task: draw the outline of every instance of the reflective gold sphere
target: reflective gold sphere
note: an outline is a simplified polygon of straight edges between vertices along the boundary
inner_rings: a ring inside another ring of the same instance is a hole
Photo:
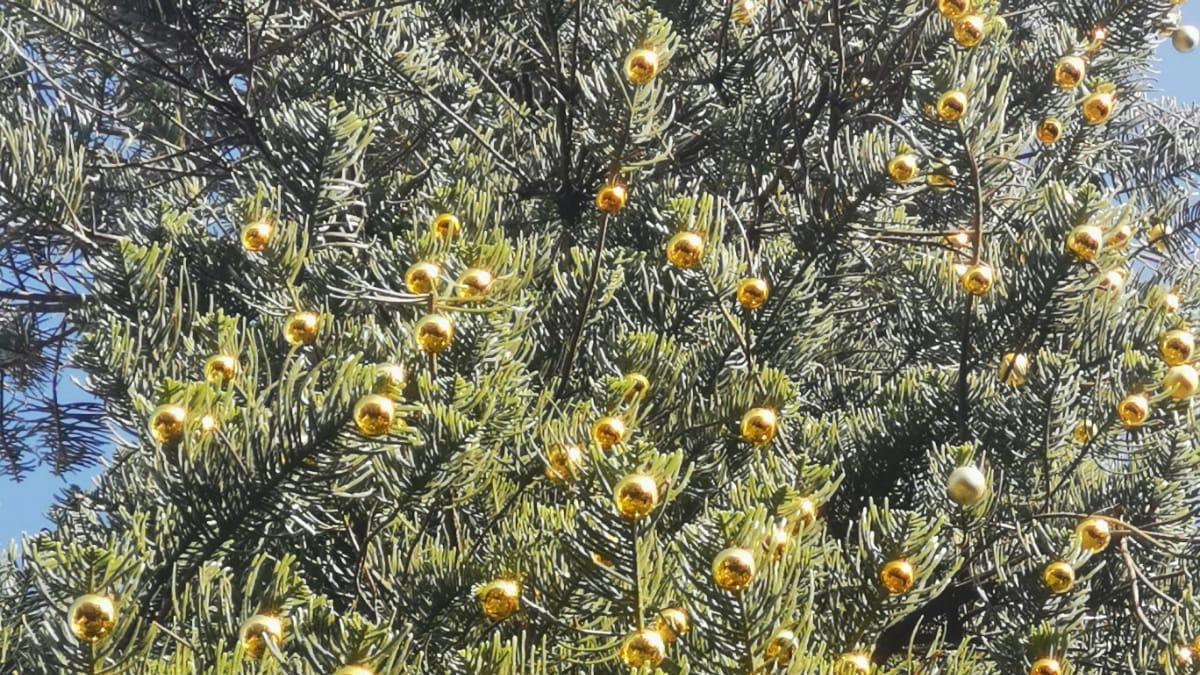
[[[1160,252],[1166,252],[1168,249],[1168,244],[1170,232],[1168,228],[1162,223],[1156,223],[1147,231],[1147,240],[1154,248]]]
[[[691,269],[698,265],[704,255],[704,240],[698,233],[684,231],[676,233],[668,242],[666,250],[667,260],[674,266],[681,269]]]
[[[689,616],[684,608],[665,608],[659,612],[658,616],[651,622],[650,627],[659,633],[667,644],[684,635],[690,630]]]
[[[791,538],[788,530],[781,524],[776,524],[771,527],[771,532],[762,540],[761,548],[768,559],[777,562],[781,560],[786,551]]]
[[[320,325],[320,318],[317,313],[309,311],[298,311],[289,316],[285,322],[284,329],[285,340],[292,346],[310,345],[318,336]]]
[[[879,576],[881,585],[886,592],[891,595],[898,595],[908,592],[915,583],[915,570],[912,564],[905,560],[894,560],[886,563],[881,570]]]
[[[1079,56],[1063,56],[1055,64],[1053,74],[1055,83],[1061,88],[1065,90],[1073,89],[1083,82],[1086,71],[1086,62]]]
[[[936,106],[936,111],[939,118],[945,122],[955,122],[961,119],[965,115],[968,105],[968,98],[964,91],[958,90],[952,90],[943,94],[939,99]]]
[[[375,437],[387,434],[395,421],[395,408],[392,399],[378,394],[370,394],[361,398],[355,406],[353,415],[355,424],[361,434],[368,437]]]
[[[770,443],[777,431],[778,422],[776,412],[769,408],[752,408],[743,415],[740,425],[740,433],[742,440],[757,446],[761,446]]]
[[[973,465],[957,466],[947,479],[946,490],[948,497],[958,505],[968,507],[975,505],[985,496],[987,489],[987,483],[986,478],[982,471]]]
[[[236,376],[239,368],[239,365],[236,357],[229,355],[219,354],[209,357],[206,361],[204,367],[204,373],[206,381],[212,384],[223,384],[228,382]]]
[[[625,76],[630,83],[636,86],[644,85],[652,81],[659,71],[659,56],[653,49],[639,48],[631,51],[625,61]]]
[[[627,430],[625,423],[621,418],[613,416],[604,416],[595,422],[591,430],[591,439],[603,450],[607,450],[624,440]]]
[[[977,263],[967,267],[959,277],[959,282],[965,292],[973,296],[983,296],[992,288],[995,276],[992,268],[985,263]]]
[[[970,4],[969,0],[937,0],[936,6],[939,13],[945,18],[951,21],[959,19],[967,13],[970,9]]]
[[[1111,540],[1111,530],[1108,521],[1103,518],[1092,516],[1081,521],[1076,530],[1080,548],[1091,553],[1099,553],[1106,549]]]
[[[613,502],[616,509],[622,518],[629,521],[637,521],[649,515],[657,505],[659,497],[657,483],[653,477],[644,473],[636,472],[628,475],[618,482],[614,489]]]
[[[372,393],[383,395],[395,399],[400,398],[407,383],[407,375],[402,364],[395,363],[386,363],[375,366],[372,389]]]
[[[1118,419],[1126,429],[1134,429],[1142,426],[1148,417],[1150,410],[1149,400],[1143,394],[1129,394],[1118,403],[1117,410]]]
[[[68,611],[68,620],[72,633],[82,642],[92,644],[110,635],[115,627],[117,615],[115,604],[110,597],[98,594],[85,594],[76,599]]]
[[[513,615],[519,610],[521,598],[521,587],[518,582],[507,579],[496,579],[482,586],[477,593],[481,611],[490,621],[501,621]]]
[[[1085,420],[1080,420],[1072,431],[1072,440],[1077,444],[1084,445],[1091,441],[1095,436],[1098,431],[1097,426],[1092,422]]]
[[[494,281],[493,275],[487,270],[479,268],[471,268],[464,272],[458,281],[457,293],[460,298],[467,299],[481,299],[489,293]]]
[[[792,630],[783,629],[778,631],[771,637],[764,650],[764,658],[768,663],[772,663],[778,668],[785,668],[790,662],[799,646],[799,640]]]
[[[458,235],[461,230],[461,223],[458,217],[449,213],[439,213],[433,220],[431,224],[431,230],[435,236],[440,239],[448,239]]]
[[[666,656],[666,645],[661,633],[650,628],[645,628],[634,632],[626,637],[619,650],[619,659],[626,668],[641,668],[646,667],[653,668],[659,665]]]
[[[750,277],[740,281],[736,290],[736,298],[739,305],[748,310],[755,310],[760,308],[767,300],[769,296],[769,288],[767,282],[760,278]]]
[[[271,641],[277,649],[283,642],[283,622],[278,616],[267,614],[257,614],[244,621],[240,631],[241,642],[246,654],[252,658],[257,659],[261,658],[268,649],[267,643]]]
[[[1164,387],[1174,400],[1183,400],[1189,398],[1195,394],[1200,382],[1200,374],[1191,364],[1181,364],[1170,368],[1164,378]]]
[[[1052,145],[1060,139],[1063,129],[1062,124],[1056,117],[1050,117],[1041,121],[1036,128],[1036,136],[1039,141],[1046,145]]]
[[[423,261],[416,263],[409,267],[405,274],[405,285],[409,293],[420,295],[429,294],[433,291],[441,273],[440,266],[433,262]]]
[[[1073,586],[1075,579],[1075,573],[1073,567],[1068,563],[1061,561],[1057,561],[1049,564],[1045,567],[1042,573],[1042,580],[1046,587],[1051,593],[1058,594],[1062,594],[1068,592]]]
[[[747,549],[738,547],[733,547],[722,550],[715,558],[712,565],[712,574],[715,584],[722,590],[733,592],[745,589],[752,582],[756,568],[756,564],[752,552]]]
[[[869,655],[861,652],[843,654],[839,657],[835,665],[834,672],[838,675],[866,675],[871,672],[872,664]]]
[[[953,39],[961,47],[968,49],[973,48],[981,42],[985,34],[985,18],[977,13],[963,16],[953,23],[952,32]]]
[[[598,192],[595,198],[596,207],[600,211],[609,215],[614,215],[620,212],[625,206],[627,202],[627,190],[622,184],[609,184],[603,186]]]
[[[1127,245],[1133,236],[1133,232],[1132,227],[1128,224],[1122,223],[1106,234],[1104,245],[1114,250],[1123,250]]]
[[[151,416],[148,427],[152,437],[160,444],[164,444],[178,441],[183,435],[187,412],[185,408],[179,405],[166,404],[158,406]]]
[[[415,327],[416,342],[419,349],[427,354],[437,354],[443,352],[450,346],[454,336],[454,327],[449,318],[441,314],[429,314],[422,318]]]
[[[813,500],[807,497],[803,497],[799,501],[795,510],[792,515],[792,535],[798,534],[805,528],[811,525],[816,521],[818,514],[818,510],[816,505]]]
[[[1009,352],[1003,355],[998,368],[998,378],[1005,384],[1012,387],[1018,387],[1024,384],[1028,372],[1029,360],[1025,354]]]
[[[1048,658],[1040,658],[1033,663],[1029,671],[1029,675],[1061,675],[1062,671],[1061,665],[1056,659]]]
[[[627,402],[644,397],[648,391],[650,384],[648,378],[640,373],[633,372],[626,375],[622,378],[621,386],[623,387],[624,391],[622,398]]]
[[[1093,92],[1086,97],[1081,105],[1082,116],[1088,125],[1097,125],[1106,122],[1112,114],[1116,102],[1115,95],[1110,92]]]
[[[584,462],[584,456],[582,451],[578,446],[572,445],[565,446],[555,446],[548,451],[546,460],[547,464],[545,474],[548,479],[556,483],[566,483],[573,482],[581,473]]]
[[[912,153],[902,153],[891,158],[887,164],[887,172],[892,182],[898,184],[903,184],[911,181],[917,176],[919,171],[917,159]]]
[[[1066,249],[1081,261],[1093,261],[1103,247],[1103,231],[1095,225],[1079,225],[1072,229],[1068,236],[1066,243]]]
[[[1159,352],[1164,362],[1170,366],[1180,365],[1190,361],[1195,349],[1195,343],[1194,336],[1186,329],[1172,329],[1163,334],[1159,342]]]
[[[268,245],[274,229],[273,225],[269,220],[261,219],[244,226],[240,234],[240,240],[243,247],[247,251],[255,253],[262,252]]]

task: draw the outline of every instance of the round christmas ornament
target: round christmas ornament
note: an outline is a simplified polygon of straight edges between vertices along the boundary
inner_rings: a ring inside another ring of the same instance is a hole
[[[835,673],[838,675],[866,675],[871,672],[872,664],[869,655],[861,652],[845,653],[839,657],[835,665]]]
[[[424,261],[416,263],[409,267],[405,274],[405,285],[409,293],[420,295],[432,293],[441,273],[440,267],[436,263]]]
[[[753,445],[760,446],[770,443],[776,434],[778,421],[776,414],[771,408],[752,408],[743,415],[740,425],[740,435],[743,440]]]
[[[1200,30],[1196,26],[1188,25],[1178,27],[1172,34],[1172,44],[1177,51],[1183,53],[1188,53],[1194,50],[1198,42],[1200,42]]]
[[[974,296],[983,296],[993,287],[995,275],[992,268],[985,263],[975,263],[967,267],[959,277],[959,283],[967,294]]]
[[[640,373],[633,372],[624,376],[622,383],[624,389],[623,400],[626,402],[644,397],[648,391],[650,384],[648,378]]]
[[[651,622],[650,627],[661,635],[664,642],[668,644],[678,638],[686,634],[690,629],[688,614],[683,608],[667,608],[660,611],[658,616]]]
[[[1173,645],[1161,651],[1159,655],[1159,663],[1164,669],[1168,669],[1170,663],[1174,665],[1173,672],[1187,671],[1194,661],[1194,654],[1188,645]]]
[[[792,525],[792,535],[798,534],[805,528],[813,524],[816,520],[818,513],[817,508],[812,499],[805,497],[800,499],[792,516],[793,520]]]
[[[1107,91],[1098,91],[1090,94],[1084,99],[1081,105],[1081,111],[1085,122],[1090,125],[1096,125],[1105,123],[1111,115],[1115,106],[1116,99],[1114,93]]]
[[[204,373],[206,381],[211,384],[218,385],[227,383],[234,378],[237,374],[239,367],[237,358],[231,355],[218,354],[212,356],[207,359],[204,365]]]
[[[1062,669],[1060,663],[1056,659],[1048,658],[1040,658],[1033,663],[1029,670],[1029,675],[1061,675]]]
[[[768,559],[777,562],[782,559],[790,539],[789,531],[780,524],[772,525],[771,531],[763,541],[761,546]]]
[[[1164,387],[1174,400],[1185,400],[1194,395],[1200,383],[1200,374],[1191,364],[1183,364],[1169,368],[1164,378]]]
[[[365,666],[354,664],[348,664],[341,667],[333,673],[336,675],[375,675],[374,671]]]
[[[998,370],[998,378],[1005,384],[1011,387],[1018,387],[1024,384],[1028,372],[1029,364],[1029,359],[1025,354],[1008,352],[1002,356]]]
[[[478,590],[477,595],[481,611],[485,617],[494,622],[502,621],[513,615],[519,610],[521,597],[521,588],[518,582],[507,579],[496,579],[484,585]]]
[[[986,477],[981,470],[972,465],[966,465],[955,468],[946,481],[946,493],[952,501],[961,506],[968,507],[975,505],[986,495],[987,489]]]
[[[615,508],[622,518],[629,521],[638,521],[650,514],[657,505],[659,497],[658,489],[655,479],[646,473],[634,472],[625,477],[614,487],[613,501]]]
[[[758,10],[759,6],[756,0],[735,0],[731,13],[731,18],[740,25],[747,26],[752,24],[754,17]]]
[[[547,454],[547,466],[545,470],[545,476],[554,483],[566,483],[573,482],[577,476],[581,473],[584,462],[584,456],[582,450],[573,444],[565,446],[556,446],[550,449]]]
[[[599,211],[608,215],[614,215],[620,212],[625,206],[627,202],[627,191],[624,185],[612,183],[602,186],[596,195],[595,200],[596,206]]]
[[[1167,293],[1164,297],[1162,303],[1163,310],[1169,313],[1174,313],[1178,311],[1181,303],[1181,299],[1179,295],[1173,291]]]
[[[1073,568],[1070,564],[1063,561],[1057,561],[1049,564],[1045,567],[1042,573],[1042,579],[1044,584],[1049,591],[1054,594],[1062,594],[1068,592],[1073,586],[1075,579],[1075,573]]]
[[[1148,417],[1150,410],[1149,400],[1143,394],[1129,394],[1118,403],[1117,410],[1118,419],[1126,429],[1134,429],[1142,426]]]
[[[257,659],[261,658],[268,649],[267,643],[271,641],[277,649],[283,642],[283,622],[278,616],[267,614],[257,614],[244,621],[240,631],[240,637],[245,653],[252,658]]]
[[[793,631],[784,629],[776,632],[768,642],[764,651],[764,658],[769,663],[773,663],[778,668],[785,668],[790,662],[799,646],[799,640]]]
[[[704,240],[698,233],[682,231],[675,234],[669,241],[666,248],[666,257],[669,263],[680,269],[691,269],[698,265],[703,256],[704,250]]]
[[[1164,362],[1171,367],[1189,362],[1195,350],[1195,343],[1194,336],[1186,329],[1172,329],[1163,334],[1159,342],[1159,352]]]
[[[983,16],[976,14],[970,14],[962,17],[953,23],[952,32],[953,39],[961,47],[968,49],[973,48],[981,42],[985,34],[985,20]]]
[[[157,443],[164,444],[178,441],[183,435],[187,412],[184,407],[172,404],[166,404],[158,406],[151,416],[149,423],[149,431]]]
[[[731,592],[736,592],[744,589],[752,582],[756,569],[756,564],[752,552],[747,549],[738,547],[730,547],[720,552],[715,558],[712,565],[712,574],[714,582],[720,589]]]
[[[1085,262],[1094,260],[1102,248],[1103,242],[1103,232],[1099,227],[1092,225],[1079,225],[1072,229],[1067,238],[1066,248],[1077,260]]]
[[[945,236],[944,241],[947,246],[957,251],[965,251],[970,247],[972,239],[971,233],[963,230],[961,230]]]
[[[1097,290],[1114,294],[1118,293],[1122,290],[1127,274],[1124,270],[1118,269],[1106,272],[1102,275],[1097,285]]]
[[[1128,224],[1122,223],[1107,233],[1104,241],[1104,245],[1114,250],[1123,250],[1132,238],[1133,234],[1132,227]]]
[[[1147,233],[1147,240],[1154,248],[1160,252],[1165,252],[1169,249],[1167,245],[1169,236],[1171,232],[1163,223],[1157,223],[1150,228]]]
[[[911,563],[905,560],[894,560],[886,563],[881,570],[879,576],[881,585],[886,592],[891,595],[898,595],[910,591],[915,581],[915,570]]]
[[[1084,445],[1091,441],[1095,436],[1098,431],[1097,426],[1092,422],[1085,420],[1080,420],[1072,431],[1072,440],[1077,444]]]
[[[953,176],[957,174],[949,174],[935,171],[927,174],[926,179],[927,185],[936,192],[944,192],[953,188],[957,185],[957,181]]]
[[[1060,139],[1062,132],[1062,124],[1056,117],[1050,117],[1041,121],[1036,129],[1036,136],[1039,141],[1047,146],[1052,145]]]
[[[260,219],[244,226],[240,234],[240,240],[243,247],[246,251],[254,253],[262,252],[268,245],[274,229],[273,225],[268,219]]]
[[[970,9],[970,4],[969,0],[937,0],[936,5],[937,11],[945,18],[951,21],[957,20],[963,17]]]
[[[216,430],[218,423],[217,418],[211,414],[203,414],[198,420],[197,426],[201,434],[209,434]]]
[[[755,310],[760,308],[767,300],[769,296],[769,287],[765,280],[751,277],[741,280],[738,285],[736,291],[736,295],[737,301],[742,308],[749,310]]]
[[[613,416],[605,416],[598,419],[591,429],[591,439],[603,450],[608,450],[623,440],[627,432],[627,427],[621,418]]]
[[[449,318],[440,314],[430,314],[422,318],[415,327],[415,337],[418,348],[426,354],[437,354],[446,350],[451,344],[454,334],[454,328]]]
[[[464,272],[457,281],[457,296],[463,299],[474,300],[481,299],[489,293],[494,281],[493,275],[489,271],[479,268],[471,268]]]
[[[958,90],[952,90],[943,94],[939,99],[936,106],[936,111],[938,116],[942,121],[951,123],[959,120],[965,115],[968,104],[968,98],[964,91]]]
[[[110,597],[99,594],[85,594],[76,599],[68,610],[68,622],[72,632],[81,642],[92,644],[110,635],[115,627],[117,615],[115,604]]]
[[[397,363],[387,363],[377,365],[374,370],[374,376],[372,388],[372,393],[383,395],[395,399],[400,398],[407,383],[407,375],[403,366]]]
[[[898,184],[903,184],[911,181],[918,175],[918,165],[916,157],[910,153],[901,153],[890,159],[887,165],[887,172],[892,182]]]
[[[1087,518],[1080,522],[1076,529],[1076,533],[1081,549],[1093,553],[1099,553],[1106,549],[1111,540],[1111,530],[1107,520],[1102,518],[1093,516]]]
[[[625,638],[621,645],[619,652],[619,659],[626,668],[639,668],[648,667],[653,668],[659,665],[666,656],[666,646],[662,635],[649,627],[636,631]]]
[[[660,66],[658,54],[653,49],[639,48],[631,51],[625,60],[625,76],[630,83],[636,86],[646,85],[657,75]]]
[[[289,345],[298,346],[311,344],[317,338],[320,326],[320,318],[317,313],[309,311],[298,311],[288,317],[284,326],[284,336]]]
[[[1086,63],[1081,57],[1070,55],[1061,57],[1055,64],[1053,72],[1054,81],[1061,89],[1068,90],[1073,89],[1084,81],[1086,70]]]
[[[461,223],[458,217],[449,213],[440,213],[434,219],[431,224],[431,230],[435,236],[440,239],[448,239],[458,235],[461,230]]]
[[[1088,42],[1086,48],[1087,53],[1094,53],[1100,50],[1108,36],[1108,29],[1102,25],[1095,25],[1088,33],[1087,38]]]
[[[355,406],[353,415],[355,424],[361,434],[368,437],[375,437],[387,434],[395,421],[395,410],[393,400],[378,394],[370,394],[361,398]]]

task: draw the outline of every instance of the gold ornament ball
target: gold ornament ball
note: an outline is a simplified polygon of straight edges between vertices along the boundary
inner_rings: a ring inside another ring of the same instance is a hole
[[[628,373],[622,380],[622,386],[624,389],[623,400],[627,402],[644,397],[648,391],[650,383],[647,377],[639,373]]]
[[[1095,225],[1079,225],[1072,229],[1067,238],[1066,245],[1067,250],[1079,260],[1085,262],[1094,260],[1099,253],[1103,245],[1103,231]]]
[[[973,465],[964,465],[954,469],[947,480],[946,491],[949,498],[958,505],[965,507],[973,506],[983,498],[987,491],[987,483],[986,478],[982,471]]]
[[[764,651],[764,657],[767,662],[773,662],[777,668],[784,668],[789,664],[799,646],[799,640],[793,631],[784,629],[775,633],[771,638]]]
[[[761,544],[762,549],[769,559],[777,562],[782,559],[790,539],[790,535],[787,529],[780,524],[774,524],[770,532]]]
[[[736,592],[744,589],[750,584],[754,577],[756,566],[753,554],[750,550],[738,547],[731,547],[720,552],[715,558],[712,565],[712,574],[714,582],[720,589],[731,592]]]
[[[1077,424],[1072,432],[1072,439],[1076,444],[1083,445],[1087,444],[1097,433],[1098,429],[1094,423],[1086,420],[1080,420]]]
[[[944,241],[947,246],[957,251],[965,251],[971,244],[973,235],[969,232],[961,230],[945,236]]]
[[[951,123],[959,120],[965,115],[968,105],[968,98],[964,91],[958,90],[953,90],[943,94],[939,99],[936,106],[936,111],[938,116],[942,121]]]
[[[596,193],[595,202],[597,209],[603,213],[610,215],[614,215],[620,212],[625,206],[627,202],[627,190],[623,185],[617,184],[606,184]]]
[[[439,314],[430,314],[422,318],[415,327],[416,342],[419,349],[428,354],[437,354],[446,350],[451,344],[454,334],[454,328],[452,323],[446,316]]]
[[[1123,250],[1127,245],[1133,236],[1133,232],[1132,227],[1128,224],[1122,223],[1110,231],[1105,238],[1105,245],[1115,250]]]
[[[405,272],[405,286],[410,293],[418,295],[429,294],[433,291],[441,273],[440,266],[433,262],[424,261],[415,263]]]
[[[1039,123],[1036,129],[1036,137],[1042,143],[1049,146],[1054,144],[1060,139],[1062,132],[1062,124],[1057,118],[1051,117],[1043,120]]]
[[[760,278],[751,277],[740,281],[736,290],[737,303],[746,310],[756,310],[763,306],[769,297],[769,287],[766,281]]]
[[[387,434],[393,425],[395,418],[395,410],[393,400],[378,394],[370,394],[361,398],[355,406],[353,415],[355,424],[361,434],[368,437],[375,437]]]
[[[998,370],[998,378],[1005,384],[1012,387],[1018,387],[1024,384],[1028,372],[1029,360],[1025,354],[1009,352],[1003,355]]]
[[[989,292],[993,285],[995,276],[992,268],[985,263],[976,263],[967,267],[959,277],[959,283],[967,294],[974,296],[982,296]]]
[[[945,18],[951,21],[954,21],[964,16],[970,9],[970,4],[969,0],[937,0],[936,7],[938,12]]]
[[[1086,62],[1080,57],[1071,55],[1061,57],[1054,66],[1053,74],[1055,83],[1061,88],[1065,90],[1073,89],[1083,82],[1086,71]]]
[[[1154,248],[1160,252],[1167,252],[1167,243],[1170,232],[1166,226],[1161,223],[1157,223],[1150,228],[1147,233],[1147,240]]]
[[[255,659],[261,658],[268,649],[267,642],[273,643],[277,648],[282,644],[283,636],[283,622],[278,616],[267,614],[257,614],[244,621],[240,631],[241,642],[247,655]]]
[[[584,455],[580,448],[574,445],[556,446],[550,449],[547,455],[547,466],[545,472],[546,477],[554,483],[565,483],[572,482],[581,473],[584,461]]]
[[[284,336],[289,345],[295,346],[308,345],[315,341],[318,335],[320,326],[320,318],[317,313],[309,311],[298,311],[288,317],[284,326]]]
[[[244,249],[253,253],[258,253],[263,251],[267,247],[273,232],[273,226],[271,222],[262,218],[261,220],[245,225],[240,234],[240,240]]]
[[[956,179],[952,176],[935,172],[927,174],[926,181],[928,186],[937,192],[942,192],[954,188],[957,183]]]
[[[703,256],[704,250],[704,240],[698,233],[684,231],[676,233],[668,242],[666,250],[667,260],[674,266],[680,269],[691,269],[698,265]]]
[[[740,435],[743,440],[753,445],[760,446],[770,443],[776,434],[778,422],[776,413],[771,408],[752,408],[743,415],[740,424]]]
[[[813,500],[807,497],[803,497],[799,501],[793,515],[792,533],[797,534],[805,528],[813,524],[816,520],[818,513],[816,505]]]
[[[657,505],[659,497],[657,483],[653,477],[644,473],[637,472],[627,475],[614,487],[613,500],[616,509],[622,518],[629,521],[637,521],[649,515]]]
[[[1200,385],[1200,374],[1191,364],[1183,364],[1169,368],[1164,378],[1164,387],[1174,400],[1184,400],[1193,396]]]
[[[1124,270],[1119,269],[1106,272],[1102,275],[1100,280],[1097,285],[1097,290],[1115,294],[1120,292],[1125,282],[1127,273]]]
[[[212,432],[217,428],[218,422],[217,418],[211,414],[203,414],[198,421],[198,429],[203,434],[208,434]]]
[[[1194,337],[1189,331],[1182,329],[1172,329],[1163,334],[1159,342],[1159,352],[1166,365],[1173,366],[1187,363],[1191,358],[1195,349],[1195,342]]]
[[[915,155],[908,153],[902,153],[891,158],[887,164],[887,172],[892,182],[898,184],[908,183],[916,177],[918,173],[918,163]]]
[[[1042,579],[1044,584],[1049,591],[1054,594],[1062,594],[1068,592],[1073,586],[1075,579],[1075,573],[1073,568],[1070,564],[1063,561],[1056,561],[1047,565],[1042,572]]]
[[[209,357],[206,361],[204,367],[204,373],[206,381],[212,384],[223,384],[228,382],[234,378],[237,374],[239,367],[238,361],[236,357],[229,355],[220,354]]]
[[[490,620],[496,622],[506,619],[514,614],[519,610],[521,597],[521,588],[518,582],[507,579],[496,579],[486,584],[480,588],[477,595],[482,614]]]
[[[684,608],[667,608],[660,611],[658,616],[651,622],[650,627],[661,635],[665,643],[669,643],[686,634],[690,629],[689,616]]]
[[[334,673],[334,675],[375,675],[374,671],[369,668],[368,667],[356,664],[347,664],[337,669]]]
[[[650,628],[644,628],[633,633],[626,637],[622,643],[619,652],[619,657],[623,665],[630,668],[656,667],[666,656],[666,644],[661,634],[657,631]]]
[[[872,663],[869,655],[861,652],[841,654],[836,663],[834,671],[838,675],[866,675],[871,671]]]
[[[879,576],[881,585],[886,592],[891,595],[898,595],[910,591],[915,581],[915,570],[912,564],[905,560],[894,560],[886,563],[881,570]]]
[[[73,634],[82,642],[92,644],[110,635],[115,626],[117,615],[115,604],[110,597],[98,594],[85,594],[76,599],[68,611],[68,621]]]
[[[613,416],[604,416],[595,422],[591,430],[591,439],[603,450],[608,450],[623,440],[627,432],[627,427],[621,418]]]
[[[383,395],[394,399],[400,398],[407,383],[407,375],[403,366],[397,363],[386,363],[375,366],[372,393]]]
[[[1108,29],[1102,25],[1095,25],[1087,34],[1088,42],[1086,49],[1088,53],[1094,53],[1100,50],[1108,36]]]
[[[1118,419],[1126,429],[1134,429],[1142,426],[1148,417],[1150,410],[1149,400],[1143,394],[1129,394],[1118,403],[1117,410]]]
[[[1111,115],[1115,106],[1115,94],[1105,91],[1103,92],[1094,92],[1088,95],[1081,104],[1081,111],[1085,122],[1090,125],[1098,125],[1107,121]]]
[[[457,235],[461,230],[461,222],[457,216],[449,213],[439,213],[434,219],[431,224],[431,230],[435,236],[440,239],[448,239]]]
[[[981,42],[985,34],[985,20],[983,16],[976,14],[971,14],[962,17],[954,22],[952,29],[952,37],[959,46],[968,49],[973,48]]]
[[[1179,310],[1181,303],[1181,299],[1179,295],[1173,291],[1170,291],[1164,296],[1162,302],[1162,306],[1165,312],[1170,313],[1174,313]]]
[[[457,293],[460,298],[472,300],[480,299],[487,295],[493,285],[494,279],[493,275],[487,270],[479,268],[472,268],[465,271],[459,279]]]
[[[177,441],[182,437],[187,414],[186,408],[172,403],[158,406],[150,417],[149,430],[156,442],[163,444]]]
[[[736,0],[731,13],[731,18],[740,25],[747,26],[751,24],[755,15],[759,9],[756,0]]]
[[[1029,670],[1029,675],[1061,675],[1062,668],[1058,660],[1051,658],[1040,658],[1033,663]]]
[[[657,75],[660,66],[657,52],[651,49],[639,48],[631,51],[625,60],[625,74],[628,81],[635,86],[641,86],[650,82]]]
[[[1076,529],[1076,534],[1078,538],[1080,547],[1084,550],[1093,553],[1099,553],[1106,549],[1111,540],[1111,530],[1108,521],[1102,518],[1093,516],[1082,520]]]

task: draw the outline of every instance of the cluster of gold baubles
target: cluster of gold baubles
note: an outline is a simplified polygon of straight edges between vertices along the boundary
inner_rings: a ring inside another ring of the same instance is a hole
[[[1159,354],[1168,368],[1163,379],[1163,396],[1179,401],[1188,399],[1194,395],[1200,386],[1200,374],[1192,362],[1195,349],[1195,340],[1193,335],[1183,327],[1166,331],[1159,339]],[[1117,406],[1117,416],[1122,425],[1127,429],[1135,429],[1142,426],[1148,418],[1151,410],[1151,398],[1141,392],[1133,392],[1121,399]]]

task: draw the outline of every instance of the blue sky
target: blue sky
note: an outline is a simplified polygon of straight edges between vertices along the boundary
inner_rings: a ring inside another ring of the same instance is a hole
[[[0,545],[27,532],[36,531],[48,524],[45,514],[58,495],[70,485],[88,486],[95,474],[96,470],[89,470],[62,478],[55,477],[44,471],[36,472],[18,484],[0,477]],[[1165,40],[1160,47],[1159,54],[1161,60],[1158,80],[1163,93],[1183,103],[1200,101],[1197,91],[1200,86],[1200,78],[1197,74],[1200,63],[1200,49],[1190,54],[1179,54],[1170,46],[1170,40]]]

